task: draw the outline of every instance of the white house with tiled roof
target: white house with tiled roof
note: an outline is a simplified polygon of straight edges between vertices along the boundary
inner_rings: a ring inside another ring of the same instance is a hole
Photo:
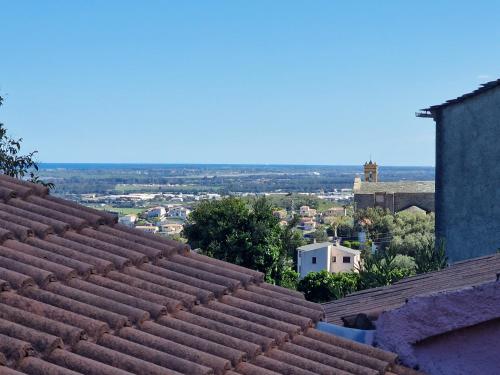
[[[302,279],[309,273],[325,270],[332,273],[356,271],[359,269],[361,252],[357,250],[329,242],[324,242],[320,243],[315,243],[299,247],[297,250],[297,271]]]

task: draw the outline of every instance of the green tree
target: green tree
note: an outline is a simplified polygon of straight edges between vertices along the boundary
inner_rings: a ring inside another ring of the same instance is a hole
[[[298,275],[293,270],[293,262],[290,257],[291,248],[296,240],[294,232],[280,226],[279,221],[272,213],[272,206],[264,197],[256,200],[249,206],[240,198],[231,197],[216,201],[205,201],[199,204],[191,214],[184,227],[183,234],[193,248],[200,248],[202,252],[215,258],[260,271],[264,273],[266,281],[280,285],[294,286]]]
[[[338,237],[351,238],[355,236],[354,226],[352,220],[352,218],[348,218],[351,220],[346,220],[340,223],[339,224],[337,228],[337,233]]]
[[[364,289],[388,285],[395,283],[405,277],[411,276],[415,274],[414,268],[410,267],[402,261],[398,261],[396,254],[392,254],[388,252],[380,252],[378,253],[365,255],[362,268],[359,270],[360,280],[359,289]]]
[[[439,242],[436,246],[433,241],[417,251],[415,256],[416,272],[419,273],[423,273],[435,271],[446,268],[447,266],[447,259],[446,255],[444,242]]]
[[[320,303],[329,301],[341,298],[357,290],[359,285],[359,274],[353,272],[339,273],[334,274],[324,270],[317,272],[311,272],[302,279],[298,285],[298,290],[303,292],[307,300]]]
[[[399,212],[394,215],[394,227],[392,231],[392,237],[389,244],[389,247],[393,253],[408,255],[414,257],[415,257],[417,253],[421,252],[428,248],[434,247],[434,233],[435,221],[434,214]]]
[[[347,216],[334,216],[332,217],[328,217],[324,219],[325,224],[329,224],[329,228],[327,229],[330,234],[335,237],[352,237],[352,229],[353,227],[352,222],[352,218]]]
[[[21,148],[22,138],[15,139],[9,136],[3,123],[0,123],[0,173],[17,178],[28,178],[31,182],[40,183],[50,188],[54,186],[52,183],[46,183],[40,180],[38,174],[38,165],[35,159],[37,151],[33,151],[27,154],[21,154]],[[0,95],[0,107],[3,103],[3,99]]]
[[[414,257],[416,253],[430,246],[434,240],[434,214],[416,213],[403,211],[393,214],[386,210],[379,208],[370,208],[363,210],[359,210],[355,215],[355,225],[357,230],[363,230],[368,234],[368,238],[374,242],[380,251],[389,251],[394,254],[399,254],[408,255]]]
[[[392,234],[395,228],[394,217],[390,212],[379,207],[374,208],[369,208],[356,211],[354,216],[355,228],[358,231],[363,231],[367,232],[369,238],[377,244],[381,250],[385,250],[388,246],[392,237]]]
[[[328,236],[326,231],[324,227],[323,226],[319,226],[314,232],[313,234],[313,238],[319,243],[328,241]]]
[[[287,258],[292,260],[292,268],[297,270],[297,248],[306,244],[306,242],[303,237],[300,231],[297,230],[296,227],[300,221],[300,217],[295,214],[283,229],[281,235],[282,245]]]

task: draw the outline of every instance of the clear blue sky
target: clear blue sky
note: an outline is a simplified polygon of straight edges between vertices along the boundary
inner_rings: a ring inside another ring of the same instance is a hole
[[[0,0],[0,93],[7,98],[0,112],[0,118],[14,136],[24,136],[24,150],[38,149],[40,162],[92,162],[360,164],[372,155],[377,162],[386,165],[434,165],[434,124],[431,120],[414,118],[414,111],[475,89],[480,83],[500,77],[500,1],[276,1],[207,1],[20,1]]]

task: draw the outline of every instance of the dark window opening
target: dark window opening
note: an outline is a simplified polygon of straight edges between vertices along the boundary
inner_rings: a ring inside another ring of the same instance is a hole
[[[332,258],[332,262],[334,262],[335,264],[336,260],[336,256],[333,256]]]
[[[317,260],[316,261],[316,257],[312,257],[312,264],[316,264]]]
[[[350,263],[351,261],[351,257],[347,256],[348,257],[343,257],[343,263]]]

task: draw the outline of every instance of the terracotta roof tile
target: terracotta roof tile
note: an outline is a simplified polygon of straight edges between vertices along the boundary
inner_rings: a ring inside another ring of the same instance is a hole
[[[11,368],[5,367],[0,362],[0,375],[22,375],[24,374],[15,370],[9,369]]]
[[[324,304],[327,321],[332,323],[352,325],[356,318],[361,315],[373,320],[382,312],[399,307],[405,303],[407,299],[418,295],[476,285],[496,279],[496,275],[500,270],[500,254],[492,254],[492,255],[476,258],[456,263],[443,270],[410,277],[399,281],[393,285],[365,290],[351,294],[341,299]]]
[[[148,234],[117,224],[115,215],[93,210],[49,195],[46,188],[1,175],[0,180],[0,256],[0,374],[88,374],[92,375],[159,374],[275,375],[280,374],[369,374],[393,372],[404,374],[400,367],[395,367],[396,355],[317,331],[310,327],[324,318],[321,306],[305,300],[300,293],[265,283],[262,273],[227,263],[192,252],[183,244]]]
[[[64,367],[53,364],[31,356],[32,357],[27,357],[20,361],[18,365],[19,370],[26,374],[33,375],[77,375],[82,374],[68,369],[65,365]]]
[[[280,373],[269,370],[265,368],[261,367],[248,363],[241,363],[237,368],[237,374],[248,375],[279,375]]]
[[[129,375],[132,373],[105,364],[79,355],[66,350],[56,349],[48,356],[47,360],[53,364],[68,368],[83,374],[94,375]]]

